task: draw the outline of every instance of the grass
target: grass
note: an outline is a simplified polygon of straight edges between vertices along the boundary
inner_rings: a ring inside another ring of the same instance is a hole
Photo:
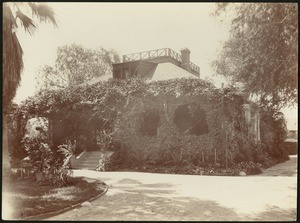
[[[13,219],[21,219],[30,216],[47,213],[64,209],[65,208],[85,201],[103,192],[103,189],[99,181],[91,182],[90,183],[86,181],[82,178],[71,178],[67,185],[63,187],[58,188],[53,186],[47,185],[39,185],[38,183],[28,179],[15,179],[11,182],[10,189],[10,201],[12,208],[13,206],[12,215]]]

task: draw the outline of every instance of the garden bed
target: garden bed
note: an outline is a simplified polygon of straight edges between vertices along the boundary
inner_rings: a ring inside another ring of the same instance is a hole
[[[217,164],[207,166],[203,167],[198,166],[189,164],[179,165],[168,165],[162,166],[146,165],[135,168],[135,171],[155,173],[163,173],[176,174],[197,175],[201,175],[224,176],[228,176],[251,175],[256,175],[262,173],[262,170],[267,167],[262,165],[258,163],[250,162],[241,162],[233,166],[226,168]],[[279,162],[273,161],[271,166]]]
[[[82,178],[71,178],[66,186],[62,187],[56,187],[48,185],[41,185],[31,180],[27,179],[15,179],[10,183],[12,184],[10,187],[11,198],[10,202],[13,208],[12,219],[25,219],[31,216],[39,215],[62,210],[73,205],[79,204],[92,198],[100,194],[104,191],[104,186],[102,182],[98,181],[88,182]]]
[[[180,163],[168,161],[164,163],[159,163],[152,161],[139,165],[135,165],[134,163],[130,166],[124,165],[124,160],[127,155],[125,152],[119,153],[114,154],[110,161],[106,164],[105,169],[107,171],[133,171],[153,173],[181,174],[190,175],[202,175],[223,176],[227,176],[254,175],[261,174],[265,168],[269,168],[277,164],[285,161],[289,159],[288,156],[280,159],[265,155],[258,157],[259,161],[242,161],[234,163],[229,164],[228,168],[225,167],[225,164],[221,165],[220,163],[204,163],[199,165],[191,163],[186,160]]]
[[[169,167],[142,167],[136,168],[137,171],[155,173],[162,173],[175,174],[196,175],[202,175],[223,176],[236,176],[240,175],[241,172],[245,173],[245,175],[253,175],[258,174],[262,172],[260,169],[256,169],[255,172],[247,173],[244,171],[235,168],[231,168],[225,169],[226,168],[208,167],[195,167],[191,168],[187,166],[182,166],[180,167],[176,166],[173,166]]]

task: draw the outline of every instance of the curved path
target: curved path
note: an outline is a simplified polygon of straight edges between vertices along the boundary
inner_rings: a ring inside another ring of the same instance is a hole
[[[296,156],[292,156],[290,160],[266,170],[261,175],[255,176],[232,177],[214,176],[201,176],[145,173],[129,172],[99,172],[84,170],[80,170],[74,171],[74,176],[83,176],[100,179],[109,185],[109,190],[105,195],[92,202],[92,206],[77,208],[46,220],[181,220],[214,221],[244,220],[259,221],[267,220],[272,221],[283,221],[287,220],[292,221],[296,219],[296,197],[297,195]]]

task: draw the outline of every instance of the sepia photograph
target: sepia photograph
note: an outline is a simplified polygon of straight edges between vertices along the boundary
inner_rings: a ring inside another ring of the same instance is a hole
[[[243,221],[298,221],[297,191],[298,149],[298,4],[294,3],[172,2],[115,2],[4,2],[2,6],[2,190],[1,219],[20,221]]]

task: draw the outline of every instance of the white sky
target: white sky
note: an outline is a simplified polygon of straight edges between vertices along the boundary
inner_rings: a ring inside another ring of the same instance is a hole
[[[116,49],[121,55],[126,54],[168,47],[179,53],[181,48],[188,47],[191,52],[191,61],[199,66],[202,78],[212,78],[217,85],[224,81],[221,77],[214,77],[212,68],[210,66],[211,62],[216,58],[216,54],[221,45],[221,41],[224,41],[228,36],[228,30],[225,26],[221,26],[215,19],[209,15],[215,3],[102,3],[47,3],[55,12],[58,25],[57,29],[51,24],[39,24],[38,28],[33,36],[26,33],[21,29],[16,31],[24,52],[24,70],[21,83],[14,101],[17,103],[34,94],[36,84],[35,77],[39,68],[45,65],[53,65],[55,61],[57,47],[73,43],[80,44],[85,47],[91,48],[102,47]],[[286,113],[288,120],[296,117],[297,113],[295,109],[293,114],[289,109]],[[292,123],[289,128],[295,128]]]

